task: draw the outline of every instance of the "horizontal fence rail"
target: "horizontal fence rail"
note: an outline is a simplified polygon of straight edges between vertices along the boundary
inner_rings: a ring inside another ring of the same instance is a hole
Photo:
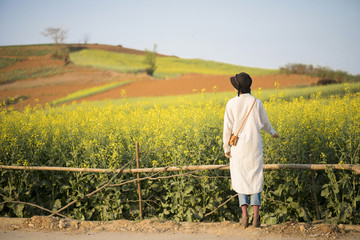
[[[85,168],[61,167],[34,166],[14,166],[0,165],[0,170],[6,169],[13,170],[20,170],[43,171],[57,171],[80,172],[105,173],[117,173],[121,171],[124,173],[141,173],[160,172],[183,171],[192,171],[196,170],[200,171],[209,170],[228,170],[230,169],[229,165],[194,165],[178,167],[174,166],[165,167],[149,168],[144,168],[122,169],[124,170],[116,169]],[[264,170],[294,169],[303,170],[324,170],[328,169],[345,170],[352,171],[359,176],[360,172],[360,165],[346,164],[264,164],[263,167]]]
[[[185,176],[191,174],[191,171],[222,170],[230,170],[230,165],[200,165],[178,166],[172,166],[149,168],[140,168],[140,162],[139,143],[136,141],[136,158],[131,160],[120,168],[116,169],[90,168],[62,167],[38,166],[22,166],[0,165],[0,171],[5,170],[39,171],[57,171],[68,172],[91,173],[112,173],[113,175],[109,181],[93,191],[76,198],[69,203],[58,210],[54,211],[32,203],[25,202],[15,199],[15,200],[0,193],[0,197],[4,198],[4,202],[0,202],[0,206],[7,203],[27,205],[41,209],[47,212],[51,213],[50,217],[55,215],[66,218],[70,218],[69,217],[60,213],[71,206],[85,198],[88,198],[105,188],[119,186],[134,182],[137,182],[139,202],[139,219],[143,218],[141,188],[141,181],[149,179],[153,180],[158,179],[169,178],[177,176]],[[311,171],[312,185],[312,190],[314,197],[314,203],[316,211],[316,218],[321,220],[321,215],[315,184],[315,175],[314,171],[322,170],[323,171],[328,169],[352,171],[356,175],[360,174],[360,164],[313,164],[313,158],[311,153],[309,156],[309,164],[263,164],[263,170],[280,170],[284,169],[303,170],[307,170]],[[136,178],[120,183],[113,183],[113,180],[123,173],[136,174]],[[235,194],[222,203],[210,212],[205,214],[204,217],[211,215],[237,195]],[[173,172],[178,170],[180,173],[169,176],[153,177],[162,172]],[[140,173],[154,173],[149,176],[140,178]],[[130,168],[131,164],[136,160],[136,168]]]

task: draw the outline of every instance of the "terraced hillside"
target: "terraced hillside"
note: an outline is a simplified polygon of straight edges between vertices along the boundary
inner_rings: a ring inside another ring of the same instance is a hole
[[[144,64],[145,52],[118,46],[113,46],[94,44],[82,45],[65,45],[61,47],[64,55],[57,58],[53,55],[60,49],[54,45],[9,46],[0,48],[0,100],[7,105],[11,105],[18,109],[39,104],[43,105],[67,98],[75,93],[79,95],[78,100],[90,101],[121,98],[125,93],[128,98],[135,97],[166,96],[198,93],[205,90],[211,92],[215,86],[217,92],[233,91],[228,80],[230,76],[244,70],[253,76],[253,89],[260,88],[274,88],[274,83],[278,82],[282,87],[312,84],[319,79],[303,75],[278,74],[277,70],[246,67],[197,59],[187,59],[157,54],[157,69],[153,78],[145,73],[146,64]],[[105,85],[113,87],[101,87],[105,90],[88,93],[93,89]],[[87,92],[83,96],[79,92]]]

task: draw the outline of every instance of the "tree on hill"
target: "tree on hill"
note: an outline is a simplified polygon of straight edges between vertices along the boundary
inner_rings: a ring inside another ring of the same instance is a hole
[[[49,27],[48,28],[47,27],[43,33],[42,31],[42,35],[43,35],[52,39],[57,46],[60,43],[64,43],[66,36],[67,30],[64,29],[59,27],[60,28]]]
[[[90,37],[90,35],[89,34],[85,34],[83,38],[84,43],[83,41],[84,44],[88,44]]]
[[[148,66],[145,70],[148,75],[153,76],[154,73],[157,67],[156,64],[156,50],[157,46],[158,45],[154,44],[153,51],[145,50],[146,54],[144,62]]]
[[[56,49],[55,54],[54,52],[53,57],[60,59],[63,59],[65,62],[65,64],[69,64],[70,63],[69,56],[69,52],[67,48],[61,46],[60,44],[62,44],[65,42],[67,30],[60,27],[56,28],[53,27],[49,27],[44,30],[46,31],[42,32],[42,36],[43,35],[50,38],[54,41]]]

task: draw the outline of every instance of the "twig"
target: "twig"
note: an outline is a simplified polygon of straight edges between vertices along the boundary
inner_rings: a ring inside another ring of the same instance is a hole
[[[338,217],[332,217],[334,218],[322,219],[310,222],[314,224],[321,223],[324,221],[330,221],[336,219],[338,219]],[[350,215],[352,216],[357,215],[359,212],[360,214],[360,210],[354,212]]]
[[[212,211],[211,212],[206,214],[204,217],[206,217],[210,215],[216,211],[221,207],[231,200],[232,199],[237,196],[239,195],[237,194],[236,194],[232,196],[223,203],[216,208]]]
[[[136,160],[134,159],[124,165],[108,182],[101,187],[97,189],[92,192],[85,195],[79,198],[74,200],[62,208],[58,210],[57,211],[57,212],[50,215],[51,216],[60,212],[72,205],[78,201],[90,196],[100,191],[106,187],[109,186],[112,181],[132,162]]]
[[[41,209],[50,213],[52,213],[52,215],[57,215],[66,219],[69,219],[74,220],[71,218],[56,212],[54,212],[50,210],[35,204],[31,203],[24,202],[20,201],[3,201],[5,202],[1,202],[0,205],[2,205],[8,203],[12,203],[28,205],[34,207]]]
[[[219,178],[228,179],[232,178],[229,176],[206,176],[208,175],[203,176],[199,176],[191,174],[188,175],[188,176],[196,178],[203,178],[214,179]]]
[[[4,200],[8,199],[12,199],[0,193],[0,196],[4,198]]]
[[[120,183],[116,184],[110,184],[107,186],[111,187],[115,187],[120,186],[133,182],[145,180],[151,180],[166,179],[174,177],[184,176],[189,175],[192,173],[199,171],[197,170],[191,172],[178,174],[167,176],[153,178],[155,177],[152,177],[159,174],[159,172],[154,174],[150,176],[145,177],[137,179],[137,178]]]
[[[297,205],[292,203],[284,202],[279,200],[271,199],[265,196],[263,197],[269,201],[272,201],[278,203],[287,205],[294,208],[297,208],[301,205]]]
[[[0,203],[0,205],[2,205],[6,203],[15,203],[27,205],[31,206],[36,207],[43,210],[51,213],[56,213],[50,210],[33,203],[23,202],[22,201],[10,200],[12,199],[0,193],[0,196],[4,198],[5,201]],[[55,215],[58,215],[64,218],[71,219],[73,218],[67,217],[66,215],[58,214],[58,213]]]
[[[299,204],[295,204],[281,201],[279,200],[271,199],[265,196],[263,197],[269,201],[277,202],[278,203],[285,204],[291,207],[296,208],[302,208],[305,213],[307,218],[310,219],[310,216],[306,210],[304,206],[303,208],[303,206]]]

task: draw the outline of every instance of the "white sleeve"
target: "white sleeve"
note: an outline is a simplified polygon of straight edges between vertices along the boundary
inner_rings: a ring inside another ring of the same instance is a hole
[[[273,136],[276,132],[272,127],[268,119],[268,117],[262,102],[260,100],[259,102],[259,112],[261,124],[262,124],[262,128],[260,129],[264,130]]]
[[[224,153],[226,153],[230,152],[231,147],[229,144],[229,140],[231,136],[232,132],[233,125],[234,121],[234,117],[230,110],[229,101],[226,106],[224,117],[223,137],[223,145]]]

